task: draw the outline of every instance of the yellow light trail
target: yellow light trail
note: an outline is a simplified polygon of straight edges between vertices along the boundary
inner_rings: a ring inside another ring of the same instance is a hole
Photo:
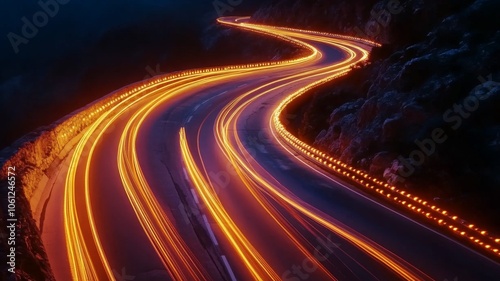
[[[114,280],[114,277],[101,243],[95,223],[94,216],[91,205],[89,180],[90,168],[92,156],[98,141],[102,136],[106,130],[118,117],[129,109],[136,103],[160,90],[153,91],[159,85],[154,84],[144,87],[134,91],[139,98],[135,100],[136,96],[132,96],[128,97],[103,114],[88,128],[83,132],[80,140],[75,148],[69,166],[65,185],[63,211],[65,235],[66,246],[72,275],[74,280],[99,280],[96,268],[96,260],[91,256],[89,247],[93,248],[97,251],[100,262],[100,264],[109,280]],[[84,192],[85,212],[79,212],[77,205],[76,189],[78,165],[87,144],[92,145],[89,149],[89,156],[86,163]],[[87,242],[84,232],[82,229],[82,223],[78,213],[86,215],[92,238],[92,242]],[[176,78],[171,81],[180,80],[178,83],[183,84],[185,80]],[[199,75],[195,75],[193,79],[197,79]],[[101,108],[94,112],[102,112]],[[152,91],[145,95],[150,89]],[[97,137],[92,136],[97,133]]]
[[[75,149],[70,163],[66,180],[66,186],[64,194],[64,223],[67,249],[73,280],[98,280],[95,258],[93,260],[89,248],[95,248],[99,256],[100,264],[109,280],[114,280],[114,278],[97,231],[91,205],[89,179],[91,160],[97,141],[114,121],[134,104],[145,98],[150,97],[157,92],[152,90],[167,82],[182,81],[178,84],[184,84],[187,79],[193,76],[201,81],[198,86],[223,79],[228,80],[236,76],[259,70],[263,71],[275,68],[279,68],[283,65],[294,65],[314,60],[317,55],[317,51],[310,47],[312,51],[310,55],[302,58],[274,63],[265,63],[196,70],[174,75],[163,79],[158,79],[145,85],[137,87],[133,90],[114,99],[90,114],[90,116],[102,114],[95,122],[82,133],[82,137]],[[85,170],[85,211],[93,242],[87,242],[82,226],[76,202],[76,180],[79,161],[87,144],[91,144],[90,151]],[[132,193],[131,184],[125,172],[125,158],[119,158],[120,163],[121,176],[130,201],[135,208],[136,213],[143,226],[149,226],[146,231],[152,242],[164,261],[169,260],[162,247],[163,243],[160,241],[158,232],[153,232],[150,224],[143,221],[147,218],[138,206],[137,193]],[[136,170],[136,183],[140,182],[144,192],[142,196],[149,199],[153,198],[149,188],[143,178],[137,175],[142,175],[141,170]],[[156,203],[149,206],[153,211],[152,217],[163,226],[160,229],[167,225],[164,214],[160,213]],[[125,150],[124,146],[125,135],[123,135],[120,150]],[[218,80],[210,77],[216,74],[220,76]],[[174,270],[175,276],[180,278],[179,272]],[[96,138],[91,138],[100,128]],[[172,263],[166,263],[172,268]],[[134,100],[138,95],[140,99]],[[208,79],[202,81],[202,77]],[[184,265],[190,262],[184,261]],[[138,167],[136,162],[134,168]]]
[[[124,129],[120,140],[118,158],[118,163],[120,174],[124,188],[128,197],[141,224],[165,266],[174,280],[205,280],[206,273],[201,267],[199,262],[184,242],[175,228],[174,224],[170,222],[167,216],[163,211],[159,203],[156,199],[141,169],[137,156],[136,146],[135,145],[141,122],[136,122],[138,118],[144,119],[145,115],[144,113],[151,105],[156,103],[158,99],[167,98],[174,96],[175,92],[166,91],[163,95],[144,106],[137,112],[133,116],[129,121]]]
[[[118,168],[124,191],[143,229],[168,272],[175,280],[206,280],[206,273],[160,205],[146,179],[137,156],[136,142],[142,124],[154,110],[187,92],[253,75],[293,70],[297,73],[265,84],[236,98],[227,104],[217,117],[214,133],[219,148],[228,161],[235,167],[239,177],[255,199],[296,247],[307,257],[312,257],[303,244],[303,240],[281,214],[266,200],[268,196],[285,208],[291,208],[347,240],[406,280],[428,279],[424,274],[381,246],[337,223],[333,219],[285,191],[275,179],[264,171],[247,153],[237,133],[237,122],[243,111],[259,98],[279,89],[306,84],[279,102],[269,119],[269,126],[282,147],[288,151],[292,149],[300,152],[311,161],[365,187],[430,219],[491,252],[500,255],[498,246],[500,239],[489,235],[487,231],[470,224],[465,225],[464,221],[442,209],[406,192],[347,165],[302,142],[286,130],[279,117],[289,103],[312,88],[346,74],[354,63],[366,60],[368,56],[367,46],[378,46],[376,42],[346,36],[303,30],[244,23],[244,17],[234,23],[219,19],[220,23],[276,37],[309,50],[309,55],[299,58],[282,61],[191,70],[155,79],[113,98],[89,114],[90,118],[99,116],[90,126],[83,131],[81,139],[76,146],[69,165],[64,194],[64,227],[68,258],[73,280],[98,280],[102,271],[108,280],[115,280],[95,222],[91,199],[91,190],[89,182],[92,157],[98,141],[113,122],[135,106],[139,109],[130,117],[120,138],[117,157]],[[213,185],[209,178],[205,178],[206,168],[201,158],[202,170],[198,167],[189,148],[184,127],[179,132],[181,153],[190,178],[200,196],[232,247],[255,280],[280,280],[279,276],[247,238],[227,212],[215,193]],[[336,46],[348,56],[343,61],[322,67],[312,67],[322,59],[323,55],[318,49],[304,41],[313,41]],[[90,146],[84,172],[84,198],[78,197],[77,180],[80,160],[87,146]],[[335,279],[321,263],[316,263],[331,279]]]
[[[145,230],[158,253],[162,258],[167,268],[175,280],[205,280],[207,275],[201,267],[195,256],[189,249],[176,230],[174,225],[166,219],[167,215],[163,212],[159,203],[156,199],[141,169],[137,155],[136,144],[139,131],[145,119],[158,105],[163,104],[170,99],[182,94],[190,89],[194,89],[205,84],[209,81],[213,82],[222,79],[228,79],[227,76],[211,77],[197,78],[189,82],[184,81],[180,84],[175,86],[164,92],[156,98],[149,102],[136,112],[127,124],[122,134],[120,142],[118,158],[119,169],[123,184],[130,201]],[[189,275],[182,274],[185,270]]]
[[[300,96],[306,93],[313,88],[325,83],[347,73],[339,73],[338,75],[319,80],[302,88],[286,97],[275,110],[273,114],[273,129],[278,132],[283,141],[287,142],[292,147],[300,152],[307,158],[321,166],[338,174],[343,177],[360,185],[373,190],[386,200],[390,200],[405,207],[410,211],[421,215],[424,220],[435,222],[437,226],[444,227],[444,231],[448,230],[457,238],[467,242],[467,239],[473,242],[473,246],[477,247],[481,250],[493,255],[500,256],[500,251],[499,247],[494,245],[499,244],[500,238],[489,234],[490,232],[452,214],[447,211],[416,196],[411,194],[404,190],[391,185],[364,172],[349,166],[319,150],[299,140],[289,132],[281,122],[280,116],[285,109],[287,105]],[[333,34],[328,33],[281,27],[270,27],[262,25],[258,25],[260,30],[280,30],[287,31],[281,34],[287,36],[292,36],[298,32],[307,34],[318,35],[315,39],[320,40],[324,36],[347,39],[348,40],[357,40],[353,37]],[[380,44],[367,40],[361,40],[365,43],[375,46],[379,46]],[[250,27],[256,24],[246,24],[241,24]],[[301,38],[307,38],[307,36],[297,35]]]
[[[82,229],[76,201],[78,197],[75,195],[76,189],[76,178],[79,161],[87,143],[91,138],[92,135],[103,122],[109,117],[113,110],[103,114],[100,118],[84,131],[81,139],[78,143],[72,156],[69,166],[65,184],[63,212],[64,216],[65,237],[68,255],[68,259],[70,263],[71,271],[74,280],[98,280],[97,272],[86,241]],[[106,257],[100,240],[98,236],[92,211],[90,204],[87,180],[86,179],[85,197],[84,199],[86,208],[84,213],[87,217],[93,240],[93,245],[97,251],[103,268],[108,279],[114,280],[113,274]],[[113,108],[116,109],[133,98],[129,97]],[[113,119],[110,119],[106,126],[110,125]],[[126,110],[129,106],[124,106],[122,111]]]
[[[229,132],[235,132],[233,138],[235,138],[240,149],[244,152],[244,148],[239,140],[236,120],[238,115],[253,101],[277,88],[284,87],[284,84],[277,87],[254,96],[238,106],[235,105],[240,101],[261,89],[257,89],[245,94],[241,95],[231,103],[227,105],[218,117],[216,133],[220,148],[224,151],[227,158],[237,170],[240,177],[249,189],[255,188],[243,178],[250,176],[257,186],[265,187],[266,191],[281,201],[293,207],[309,217],[357,246],[385,265],[406,280],[420,280],[427,277],[422,273],[391,253],[372,242],[358,235],[353,234],[337,225],[332,224],[330,220],[326,219],[311,207],[307,207],[296,198],[292,198],[284,194],[266,181],[264,177],[255,172],[247,163],[231,142]],[[350,64],[344,62],[345,67],[339,67],[342,63],[319,70],[331,75],[325,79],[332,79],[331,73],[327,71],[341,73],[345,72],[352,64],[367,59],[367,51],[361,50],[362,55],[360,59]],[[298,35],[303,38],[307,38],[311,39],[312,36],[306,35]],[[349,50],[351,61],[355,55]],[[262,198],[255,197],[264,206]],[[310,73],[304,77],[310,77]],[[315,37],[316,41],[321,38]],[[270,207],[265,209],[269,211]],[[346,49],[343,45],[341,48]],[[228,127],[232,125],[231,129]]]
[[[214,188],[203,176],[200,170],[199,170],[191,153],[188,145],[184,127],[179,131],[180,141],[180,146],[183,160],[186,166],[190,178],[198,193],[223,232],[228,239],[250,273],[255,280],[280,280],[280,278],[261,256],[249,241],[245,237],[230,217],[214,193]]]

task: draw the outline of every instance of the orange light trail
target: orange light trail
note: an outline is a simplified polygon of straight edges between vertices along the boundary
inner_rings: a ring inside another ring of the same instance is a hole
[[[212,85],[232,82],[234,79],[287,71],[295,73],[245,92],[232,100],[218,113],[213,131],[218,147],[224,157],[234,166],[240,180],[258,203],[290,241],[303,255],[311,259],[330,280],[336,279],[322,264],[312,257],[305,240],[284,216],[269,202],[268,197],[284,208],[297,211],[291,215],[299,221],[306,217],[346,240],[405,280],[427,280],[429,277],[388,250],[338,222],[292,194],[257,163],[245,148],[238,134],[237,124],[244,110],[253,105],[259,98],[292,88],[297,89],[280,100],[269,114],[269,128],[280,145],[288,152],[297,151],[305,158],[321,167],[361,186],[387,200],[398,204],[446,229],[489,252],[499,256],[500,238],[492,236],[485,230],[468,223],[445,210],[401,189],[386,183],[346,164],[303,142],[286,130],[281,121],[281,114],[291,102],[315,87],[347,74],[353,65],[368,58],[370,47],[380,45],[375,42],[348,36],[280,27],[274,27],[243,22],[246,18],[238,18],[235,23],[219,18],[219,23],[275,37],[311,51],[304,57],[281,61],[190,70],[161,77],[156,77],[130,90],[124,90],[98,103],[86,118],[93,121],[90,126],[84,129],[71,157],[64,190],[64,228],[68,259],[73,280],[94,280],[103,279],[102,272],[108,280],[115,280],[105,249],[97,228],[91,200],[90,171],[92,160],[98,141],[113,123],[126,114],[131,114],[120,136],[116,160],[123,189],[142,228],[166,269],[174,280],[205,280],[207,273],[181,236],[157,199],[143,172],[137,153],[137,139],[141,128],[147,117],[161,105],[167,104],[180,97]],[[226,239],[254,280],[281,280],[279,276],[257,248],[249,240],[219,200],[200,153],[201,169],[197,164],[188,143],[184,126],[179,132],[179,143],[183,161],[192,184]],[[323,54],[310,41],[333,45],[347,56],[340,62],[319,67]],[[77,196],[82,190],[77,180],[82,174],[80,163],[88,149],[84,173],[83,197]],[[72,127],[60,135],[65,138],[75,133],[78,128]],[[319,169],[309,165],[311,169]]]
[[[196,188],[198,193],[223,232],[255,280],[280,280],[280,278],[260,255],[239,229],[230,217],[214,193],[214,188],[211,183],[206,180],[202,175],[201,171],[199,170],[191,153],[188,145],[184,127],[179,131],[180,141],[180,146],[184,163],[185,163],[190,178]]]
[[[307,93],[311,89],[348,73],[346,72],[322,79],[315,82],[300,89],[283,99],[273,113],[273,130],[277,131],[282,140],[311,161],[326,169],[331,171],[348,180],[353,181],[366,188],[373,190],[380,195],[384,200],[388,200],[406,207],[410,211],[422,215],[422,218],[434,222],[445,230],[449,230],[454,237],[461,239],[468,238],[476,244],[472,246],[478,247],[482,250],[494,255],[500,256],[500,251],[499,247],[492,246],[499,242],[500,238],[489,234],[489,231],[475,226],[469,222],[455,215],[451,214],[439,207],[413,195],[402,189],[367,174],[366,172],[356,169],[301,141],[290,133],[281,122],[281,116],[287,105],[300,96]],[[284,33],[285,36],[292,35],[296,32],[359,41],[359,38],[328,33],[281,27],[268,27],[271,29],[278,29],[291,32]],[[364,43],[375,46],[381,46],[377,42],[362,39]],[[261,29],[265,30],[267,26],[260,25]],[[322,37],[316,37],[317,41]],[[479,234],[481,238],[476,238]]]
[[[468,238],[474,241],[475,245],[482,250],[494,255],[500,256],[499,248],[492,246],[499,238],[488,234],[487,230],[475,226],[442,208],[406,191],[370,175],[364,171],[354,168],[300,140],[287,130],[281,121],[281,114],[292,101],[310,90],[335,78],[345,74],[340,74],[337,76],[321,80],[302,88],[285,98],[274,111],[272,121],[272,129],[278,133],[282,140],[294,150],[298,152],[310,161],[340,176],[345,179],[356,183],[365,188],[376,192],[380,198],[387,200],[405,207],[410,211],[421,215],[421,218],[431,222],[445,230],[451,231],[451,234],[457,238]],[[472,239],[479,235],[481,239]]]
[[[237,169],[238,173],[249,189],[255,188],[243,178],[250,177],[254,181],[256,186],[264,187],[268,194],[272,194],[277,201],[292,206],[303,214],[324,226],[352,243],[385,265],[406,280],[419,280],[427,278],[423,273],[407,264],[401,259],[396,257],[378,245],[337,225],[332,224],[329,219],[325,219],[325,214],[318,214],[318,211],[302,202],[297,198],[293,198],[279,190],[251,168],[244,157],[235,148],[230,139],[229,132],[235,132],[233,138],[237,141],[237,146],[244,151],[243,144],[239,140],[236,120],[239,115],[249,104],[260,97],[278,88],[286,86],[285,84],[258,94],[254,94],[261,89],[256,89],[240,96],[231,103],[226,106],[218,118],[216,135],[219,143],[219,148],[224,151],[226,156],[233,166]],[[331,75],[326,79],[332,79],[332,73],[345,73],[351,65],[367,58],[367,52],[362,50],[362,55],[360,59],[352,62],[356,54],[349,50],[350,58],[345,62],[334,65],[318,71],[325,76],[324,72]],[[305,73],[302,79],[309,78],[312,73]],[[249,99],[237,106],[238,102],[245,98]],[[297,74],[294,80],[288,84],[294,83],[301,74]],[[261,198],[255,197],[263,206],[264,204]],[[247,98],[252,95],[253,94],[252,98]]]

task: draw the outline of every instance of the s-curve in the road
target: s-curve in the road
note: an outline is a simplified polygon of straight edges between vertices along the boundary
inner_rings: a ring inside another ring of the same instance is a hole
[[[111,97],[106,106],[88,113],[99,117],[80,133],[78,141],[58,173],[60,178],[51,180],[54,186],[45,214],[43,239],[56,277],[61,280],[124,280],[123,274],[131,280],[444,280],[459,276],[459,280],[500,280],[500,266],[495,262],[394,209],[389,208],[377,197],[358,188],[358,171],[343,178],[336,175],[337,169],[347,173],[348,168],[341,165],[329,171],[337,162],[311,147],[306,146],[283,128],[279,116],[290,101],[313,87],[347,74],[354,65],[367,60],[371,49],[378,43],[347,36],[255,24],[247,17],[219,18],[218,23],[283,40],[305,50],[305,55],[288,60],[190,70],[151,78]]]

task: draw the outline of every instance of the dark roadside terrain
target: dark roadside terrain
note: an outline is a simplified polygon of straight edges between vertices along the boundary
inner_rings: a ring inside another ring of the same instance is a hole
[[[357,167],[361,168],[451,209],[466,219],[499,231],[500,199],[500,119],[499,110],[500,103],[500,57],[500,19],[496,14],[500,7],[500,2],[492,0],[462,1],[409,1],[317,1],[313,4],[306,1],[278,1],[258,11],[256,15],[261,21],[343,33],[371,38],[383,43],[382,47],[374,49],[367,64],[356,66],[349,75],[322,87],[292,105],[288,111],[290,127],[304,140]]]
[[[3,23],[0,29],[5,38],[0,43],[2,67],[0,71],[0,112],[3,122],[0,137],[0,149],[10,145],[17,139],[41,126],[47,125],[75,110],[123,86],[160,74],[193,68],[280,59],[294,55],[295,48],[268,38],[218,26],[215,19],[221,15],[249,15],[262,1],[253,1],[232,6],[223,1],[216,5],[210,1],[195,0],[187,3],[171,2],[143,1],[139,4],[133,1],[126,1],[103,3],[98,1],[72,2],[57,4],[57,8],[49,5],[47,9],[54,11],[43,25],[35,25],[42,22],[35,15],[46,12],[41,4],[10,3],[0,13]],[[54,0],[47,0],[46,3],[58,3]]]

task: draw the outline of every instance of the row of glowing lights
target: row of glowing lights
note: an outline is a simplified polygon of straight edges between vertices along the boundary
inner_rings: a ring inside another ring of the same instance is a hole
[[[285,65],[307,61],[317,54],[317,50],[308,44],[287,37],[274,34],[264,31],[260,32],[268,35],[272,35],[277,38],[303,47],[312,51],[310,55],[303,57],[293,59],[270,62],[255,63],[218,67],[207,68],[183,71],[176,74],[160,77],[136,87],[121,94],[116,94],[101,105],[95,105],[91,111],[87,110],[81,113],[84,117],[80,117],[80,113],[76,119],[81,119],[84,123],[78,123],[81,125],[72,125],[68,128],[65,127],[63,133],[59,134],[65,140],[72,137],[88,124],[92,122],[99,114],[105,111],[118,102],[145,89],[147,87],[157,84],[167,82],[174,79],[193,75],[204,74],[223,71],[250,69],[273,66]],[[259,30],[251,29],[255,32],[259,32]]]
[[[279,276],[254,247],[231,217],[219,200],[212,184],[209,179],[205,178],[197,166],[189,147],[184,126],[179,131],[179,139],[182,156],[186,171],[198,194],[222,232],[228,240],[232,247],[234,249],[244,265],[248,270],[254,280],[280,280]]]
[[[287,27],[283,27],[279,26],[280,27],[271,27],[272,29],[279,30],[285,30],[298,33],[305,33],[322,36],[337,38],[349,40],[354,41],[362,42],[369,45],[379,47],[383,45],[375,41],[364,38],[357,37],[339,34],[304,29],[300,29]],[[253,29],[258,28],[265,30],[270,28],[270,26],[260,24],[252,23],[234,23],[225,21],[221,18],[217,19],[217,21],[222,24],[240,26],[249,26]],[[240,17],[234,21],[246,19],[250,19],[252,17]]]
[[[369,45],[379,47],[381,46],[381,44],[375,41],[357,37],[338,34],[335,34],[326,32],[322,32],[307,30],[290,28],[286,27],[279,27],[279,29],[281,29],[291,31],[299,31],[305,33],[336,38],[344,39],[352,41],[355,41],[362,42]]]
[[[284,30],[300,33],[305,33],[317,35],[322,36],[338,38],[353,41],[363,42],[363,43],[374,46],[379,47],[381,46],[381,44],[377,42],[363,38],[356,37],[352,36],[337,34],[332,33],[315,31],[311,30],[293,28],[285,27],[274,27],[275,29]],[[252,26],[263,27],[261,28],[265,28],[268,26],[256,24],[251,24]],[[242,23],[241,25],[248,25],[243,23]]]
[[[426,201],[403,190],[399,189],[360,170],[354,168],[332,157],[300,140],[287,130],[282,123],[280,118],[281,114],[287,105],[299,96],[307,92],[315,86],[325,82],[319,82],[300,90],[284,99],[279,105],[275,111],[273,117],[273,121],[276,131],[291,145],[300,151],[304,155],[318,163],[324,167],[365,187],[378,193],[382,197],[404,206],[414,212],[422,215],[427,219],[436,223],[440,226],[445,227],[458,236],[468,238],[471,242],[493,254],[500,256],[500,248],[494,244],[500,244],[500,237],[490,236],[487,231],[467,222],[455,215],[450,214],[445,210],[434,205],[430,204]],[[345,74],[343,73],[330,79],[330,80]]]
[[[64,204],[64,219],[66,242],[68,254],[68,259],[71,265],[71,273],[74,280],[97,280],[97,272],[93,263],[98,260],[90,255],[88,242],[86,242],[81,226],[76,205],[75,187],[76,181],[76,173],[79,161],[84,148],[99,127],[103,126],[92,143],[87,161],[85,173],[85,207],[92,236],[92,241],[98,252],[100,260],[109,279],[113,279],[113,274],[108,262],[98,234],[90,202],[90,187],[89,180],[92,154],[99,140],[110,125],[122,114],[134,104],[156,93],[163,94],[166,88],[172,85],[161,87],[152,84],[148,87],[140,87],[139,91],[144,91],[136,98],[132,95],[104,113],[86,129],[73,154],[67,174]],[[147,196],[148,187],[144,185],[137,185],[142,189],[129,198],[143,227],[147,224],[149,228],[154,220],[165,233],[167,228],[166,216],[159,215],[158,208],[152,208],[159,205],[149,204],[149,209],[155,212],[152,216],[138,211],[137,205],[141,205],[137,193],[143,198]],[[195,263],[186,261],[190,258],[182,248],[178,238],[176,243],[168,242],[161,245],[175,245],[173,251],[179,254],[180,260],[187,264],[189,272],[196,274],[196,268],[190,269]],[[175,235],[159,235],[154,231],[146,231],[150,239],[157,242],[160,236],[175,239]],[[165,258],[166,249],[156,247],[164,261],[170,261]],[[142,202],[153,202],[150,196]],[[185,78],[176,83],[184,85]],[[123,187],[128,191],[128,186],[125,182]],[[120,175],[124,177],[125,173],[121,171]],[[204,278],[190,278],[200,280]],[[180,271],[176,270],[177,276]],[[127,191],[127,195],[132,194]]]

